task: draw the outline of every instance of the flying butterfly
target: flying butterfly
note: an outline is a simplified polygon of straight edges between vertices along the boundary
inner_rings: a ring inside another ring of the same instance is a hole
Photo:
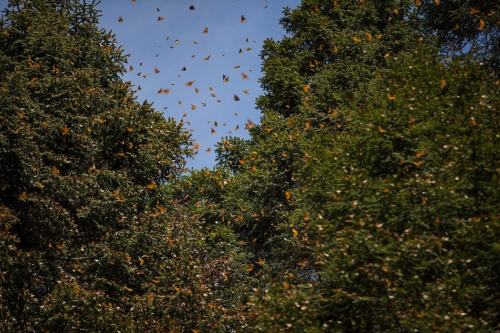
[[[170,93],[170,89],[160,88],[158,92],[156,93],[159,94],[168,94]]]

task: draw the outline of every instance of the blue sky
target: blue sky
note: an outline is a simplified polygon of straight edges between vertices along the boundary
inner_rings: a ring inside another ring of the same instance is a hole
[[[255,107],[255,100],[262,92],[258,80],[261,75],[261,60],[259,56],[263,40],[267,38],[280,39],[284,33],[279,23],[283,7],[296,7],[300,0],[102,0],[100,7],[102,11],[100,26],[115,33],[118,41],[130,55],[129,64],[135,69],[125,75],[124,79],[133,83],[136,89],[140,86],[141,90],[136,92],[138,99],[151,101],[155,108],[167,117],[173,117],[178,120],[184,119],[187,128],[192,130],[194,140],[202,146],[193,160],[188,161],[188,166],[193,168],[212,167],[215,163],[214,145],[222,137],[229,135],[248,137],[244,124],[248,119],[258,123],[260,116]],[[160,88],[171,90],[169,94],[157,94]],[[0,0],[0,7],[5,7],[7,0]],[[223,83],[223,75],[229,76],[229,82]],[[184,84],[190,81],[195,81],[190,88]],[[239,101],[234,101],[234,95],[240,97]],[[247,19],[241,24],[242,14]],[[209,33],[202,33],[206,26]],[[242,72],[249,78],[243,79]],[[196,9],[190,10],[192,4]],[[159,15],[165,19],[158,20]],[[155,73],[155,67],[160,71]],[[241,128],[235,131],[237,125]]]
[[[187,163],[189,167],[200,168],[205,166],[212,167],[215,162],[214,145],[222,137],[227,135],[248,136],[243,124],[249,119],[257,123],[260,116],[255,107],[255,98],[262,93],[258,80],[261,75],[261,61],[259,55],[263,40],[267,38],[280,39],[284,33],[279,23],[283,7],[295,7],[300,0],[135,0],[104,0],[101,4],[102,13],[101,26],[116,33],[118,42],[124,46],[126,53],[130,53],[130,63],[135,69],[124,77],[142,90],[137,92],[138,98],[152,101],[157,110],[164,112],[165,116],[184,120],[188,128],[192,129],[194,140],[201,145],[198,154]],[[160,88],[171,90],[169,94],[157,94]],[[223,83],[223,75],[229,75],[229,82]],[[195,81],[191,87],[184,85],[190,81]],[[234,101],[234,94],[239,97],[241,101]],[[241,24],[242,14],[247,19]],[[138,76],[138,71],[148,76]],[[209,33],[202,33],[206,26]],[[249,78],[243,79],[242,72]],[[165,18],[158,22],[158,16]],[[160,69],[155,75],[154,68]],[[119,22],[119,17],[123,17],[123,22]],[[234,130],[239,124],[240,130]],[[190,10],[192,4],[196,9]]]

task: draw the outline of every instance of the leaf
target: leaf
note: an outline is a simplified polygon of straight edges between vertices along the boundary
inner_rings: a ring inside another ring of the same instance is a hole
[[[146,185],[146,188],[150,190],[153,190],[157,188],[157,187],[156,183],[152,182],[150,182],[150,183]]]
[[[201,32],[204,34],[208,34],[209,29],[207,28],[209,27],[204,27],[203,31]]]
[[[189,81],[185,83],[185,86],[190,87],[194,84],[195,81]]]
[[[292,227],[292,233],[293,237],[298,237],[299,233],[297,229],[296,231],[296,229]]]
[[[289,191],[285,191],[285,198],[288,202],[292,197],[292,193]]]

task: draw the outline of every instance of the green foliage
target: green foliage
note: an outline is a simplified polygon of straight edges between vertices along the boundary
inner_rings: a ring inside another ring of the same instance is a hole
[[[226,310],[213,289],[218,270],[207,269],[205,235],[194,215],[162,193],[161,185],[174,180],[184,168],[184,157],[190,154],[190,137],[180,124],[171,119],[165,119],[148,104],[139,104],[132,95],[131,86],[120,79],[126,59],[110,34],[97,28],[98,13],[94,6],[77,1],[43,0],[10,1],[0,29],[0,251],[0,319],[2,331],[177,331],[182,330],[227,331],[228,319],[220,316]]]
[[[221,168],[229,171],[219,206],[240,238],[249,243],[251,274],[261,281],[250,297],[247,318],[250,331],[336,332],[429,331],[492,331],[499,325],[496,309],[498,305],[498,240],[498,84],[495,64],[496,4],[482,3],[479,14],[491,13],[484,25],[472,28],[478,21],[475,3],[459,4],[453,1],[324,1],[304,0],[296,10],[285,10],[282,22],[289,35],[279,41],[267,40],[262,51],[264,74],[261,82],[266,94],[257,101],[263,112],[260,125],[250,130],[251,139],[231,149],[220,150]],[[454,30],[456,12],[468,12],[469,30]]]
[[[266,40],[262,53],[264,74],[261,80],[265,93],[257,102],[263,114],[259,125],[247,124],[251,139],[225,138],[217,146],[218,166],[213,170],[204,169],[181,175],[191,140],[180,124],[135,101],[129,85],[119,79],[126,59],[110,34],[97,28],[97,10],[78,1],[46,0],[12,0],[0,29],[0,331],[46,331],[293,332],[490,332],[498,329],[500,244],[498,164],[499,149],[498,6],[494,1],[339,1],[305,0],[295,9],[285,9],[282,23],[288,34],[280,41]]]
[[[302,173],[301,199],[306,209],[313,218],[302,226],[301,232],[315,235],[320,244],[315,250],[320,278],[317,288],[321,291],[322,320],[340,331],[436,331],[489,331],[498,325],[496,314],[498,291],[495,286],[498,277],[495,245],[498,237],[497,178],[498,148],[495,144],[498,125],[499,96],[490,89],[497,84],[487,70],[474,63],[459,60],[447,67],[440,64],[436,51],[425,48],[402,56],[390,63],[387,73],[375,87],[365,106],[352,110],[347,131],[327,140],[320,135],[311,145],[312,157]]]
[[[453,56],[457,54],[467,54],[472,55],[477,59],[485,62],[497,72],[499,71],[500,41],[499,43],[500,31],[499,26],[500,14],[498,10],[498,2],[489,0],[477,1],[456,1],[450,0],[437,2],[428,0],[423,0],[419,9],[424,18],[426,32],[438,36],[440,43],[441,49],[446,54]]]

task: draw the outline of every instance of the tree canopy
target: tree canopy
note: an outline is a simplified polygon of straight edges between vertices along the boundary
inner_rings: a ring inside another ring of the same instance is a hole
[[[500,328],[499,303],[500,226],[499,221],[499,105],[498,39],[500,7],[496,1],[378,0],[341,1],[303,0],[296,9],[285,8],[281,22],[287,34],[280,40],[265,40],[262,56],[264,94],[256,101],[263,115],[259,124],[247,123],[250,139],[227,137],[217,144],[218,166],[185,173],[185,158],[192,155],[191,138],[181,122],[164,118],[149,102],[138,103],[130,84],[121,79],[127,59],[111,34],[97,27],[99,13],[95,5],[75,0],[11,0],[0,25],[0,322],[1,331],[224,332],[492,332]]]

